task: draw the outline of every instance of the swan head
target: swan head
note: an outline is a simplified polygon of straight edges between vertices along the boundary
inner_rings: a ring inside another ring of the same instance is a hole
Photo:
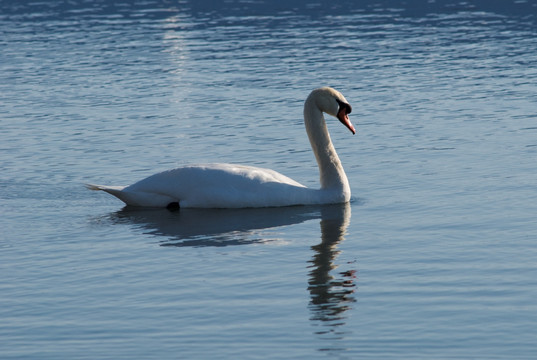
[[[329,87],[323,87],[318,89],[313,90],[309,97],[310,98],[314,99],[316,105],[321,111],[335,117],[354,134],[357,133],[348,116],[352,111],[352,107],[342,94],[338,91]]]

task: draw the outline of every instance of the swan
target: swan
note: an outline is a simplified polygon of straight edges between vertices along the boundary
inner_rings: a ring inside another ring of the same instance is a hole
[[[351,195],[350,186],[342,165],[330,138],[326,125],[323,113],[334,116],[355,135],[355,129],[348,117],[352,110],[351,106],[341,93],[331,87],[323,87],[311,91],[304,104],[304,121],[307,134],[319,168],[321,189],[311,189],[290,178],[270,169],[232,164],[219,164],[189,165],[155,174],[128,186],[110,186],[87,184],[89,190],[101,190],[117,197],[129,206],[180,208],[250,208],[342,203],[349,202]]]

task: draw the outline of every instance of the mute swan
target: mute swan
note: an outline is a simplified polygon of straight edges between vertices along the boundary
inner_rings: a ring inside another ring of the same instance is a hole
[[[355,135],[355,129],[348,116],[352,108],[341,93],[329,87],[323,87],[312,91],[304,103],[304,120],[307,133],[319,167],[321,189],[311,189],[273,170],[248,166],[227,164],[190,165],[155,174],[129,186],[121,186],[85,185],[92,190],[102,190],[115,196],[130,206],[182,208],[243,208],[342,203],[350,201],[351,193],[347,177],[328,133],[323,112],[335,117]]]

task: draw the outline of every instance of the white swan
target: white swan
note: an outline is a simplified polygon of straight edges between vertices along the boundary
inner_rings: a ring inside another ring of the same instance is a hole
[[[355,130],[347,115],[353,110],[342,94],[330,87],[324,87],[312,91],[304,103],[304,120],[307,133],[319,167],[321,189],[311,189],[273,170],[247,166],[228,164],[191,165],[155,174],[127,187],[119,186],[87,185],[88,189],[105,191],[115,196],[130,206],[185,208],[233,208],[268,207],[319,204],[342,203],[350,201],[351,192],[346,175],[330,138],[323,115],[323,111],[337,118],[355,135]]]

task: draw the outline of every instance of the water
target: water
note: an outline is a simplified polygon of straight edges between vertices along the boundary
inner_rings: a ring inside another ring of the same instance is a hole
[[[225,3],[199,2],[2,2],[0,6],[0,229],[0,351],[2,359],[178,359],[304,359],[534,359],[537,352],[536,182],[537,125],[537,44],[536,7],[533,2],[365,1],[360,7],[350,2]],[[106,194],[86,191],[83,183],[128,184],[151,174],[188,163],[233,162],[273,168],[309,186],[317,186],[317,171],[302,125],[302,103],[311,89],[325,85],[337,87],[351,103],[358,134],[353,136],[335,121],[328,125],[352,186],[354,201],[346,206],[312,207],[284,209],[180,211],[123,209],[121,203]]]

